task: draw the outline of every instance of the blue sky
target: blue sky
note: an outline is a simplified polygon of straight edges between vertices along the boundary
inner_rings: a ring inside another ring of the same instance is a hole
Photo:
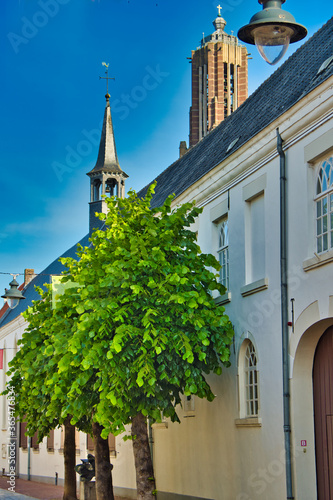
[[[1,150],[0,243],[0,273],[21,273],[26,268],[34,268],[38,273],[88,232],[89,179],[85,174],[94,166],[98,151],[99,133],[105,105],[105,81],[98,78],[104,75],[103,61],[110,64],[109,75],[116,78],[109,85],[118,156],[121,167],[129,176],[127,187],[138,191],[178,157],[179,141],[188,139],[188,116],[191,94],[191,67],[187,59],[200,42],[203,32],[207,35],[215,31],[211,23],[217,15],[217,0],[2,0],[0,4],[1,60],[2,71],[0,101],[1,116],[0,129]],[[330,2],[319,0],[315,4],[307,0],[288,0],[282,7],[294,15],[296,21],[306,26],[310,36],[332,16]],[[220,2],[223,16],[227,22],[226,33],[235,33],[262,7],[254,0],[226,0]],[[247,48],[253,59],[249,60],[249,93],[253,92],[275,69],[262,60],[253,46]],[[0,294],[12,277],[0,274]],[[303,43],[291,45],[282,62]]]

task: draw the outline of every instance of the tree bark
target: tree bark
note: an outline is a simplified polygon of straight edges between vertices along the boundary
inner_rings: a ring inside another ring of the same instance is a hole
[[[101,433],[104,427],[95,422],[92,423],[93,432],[94,445],[95,457],[95,468],[96,472],[95,476],[96,482],[96,496],[97,500],[114,500],[112,481],[112,473],[111,475],[112,466],[110,462],[110,458],[108,440],[101,437]]]
[[[68,418],[64,425],[65,430],[64,441],[64,491],[63,500],[77,500],[76,491],[76,480],[75,463],[76,459],[75,438],[75,427],[70,422],[70,418]]]
[[[155,482],[148,437],[147,426],[147,420],[140,411],[132,420],[132,428],[131,432],[133,437],[133,447],[136,473],[137,493],[137,500],[151,500],[156,498],[154,494],[155,488]]]

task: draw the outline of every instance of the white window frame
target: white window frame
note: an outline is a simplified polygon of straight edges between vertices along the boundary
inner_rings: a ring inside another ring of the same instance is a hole
[[[222,295],[214,294],[215,303],[219,305],[225,304],[231,301],[231,293],[229,290],[230,285],[229,258],[230,253],[229,250],[229,196],[210,209],[210,219],[212,223],[212,249],[220,262],[220,255],[224,253],[227,258],[227,267],[225,268],[227,272],[226,278],[226,285],[227,283],[226,292]],[[227,242],[224,240],[223,244],[220,244],[220,226],[228,220]],[[220,271],[220,281],[223,285],[223,268]]]
[[[246,417],[257,417],[259,413],[259,378],[258,363],[257,354],[254,346],[252,342],[248,339],[247,343],[244,356],[244,375],[245,379],[244,383],[245,393],[244,392],[245,399],[245,403]]]
[[[219,281],[226,289],[227,292],[230,288],[229,277],[230,279],[229,266],[229,223],[227,215],[219,222],[217,227],[218,231],[218,247],[217,251],[218,255],[218,259],[221,266],[219,273]]]
[[[260,416],[260,376],[257,349],[253,338],[249,331],[242,335],[238,358],[238,388],[239,418],[235,419],[235,423],[237,427],[262,427],[262,420]],[[249,355],[255,356],[255,364],[249,367],[248,365]]]
[[[316,226],[315,230],[316,240],[316,251],[318,255],[323,254],[329,251],[333,250],[333,156],[331,156],[321,161],[318,171],[316,182],[316,194],[314,199],[315,203],[315,220]]]

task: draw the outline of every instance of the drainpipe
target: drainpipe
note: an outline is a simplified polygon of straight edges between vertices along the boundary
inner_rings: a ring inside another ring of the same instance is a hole
[[[154,444],[152,427],[152,423],[151,419],[148,419],[148,437],[150,449],[151,459],[153,467],[154,467]]]
[[[287,500],[294,499],[293,492],[291,462],[291,436],[290,413],[290,389],[289,366],[289,341],[288,318],[288,306],[287,259],[287,205],[286,176],[286,167],[285,154],[282,147],[282,140],[277,127],[277,148],[280,158],[280,268],[281,290],[281,311],[282,333],[282,350],[283,372],[283,402],[284,424],[285,449],[286,465],[286,478]]]
[[[27,467],[28,481],[32,480],[31,479],[31,473],[30,475],[31,467],[31,438],[32,437],[28,436],[28,462]]]

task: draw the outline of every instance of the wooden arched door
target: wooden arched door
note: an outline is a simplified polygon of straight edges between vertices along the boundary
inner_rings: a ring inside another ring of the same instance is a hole
[[[317,345],[314,359],[313,372],[314,415],[315,429],[316,463],[317,475],[317,484],[318,500],[333,500],[333,325],[324,332]]]

